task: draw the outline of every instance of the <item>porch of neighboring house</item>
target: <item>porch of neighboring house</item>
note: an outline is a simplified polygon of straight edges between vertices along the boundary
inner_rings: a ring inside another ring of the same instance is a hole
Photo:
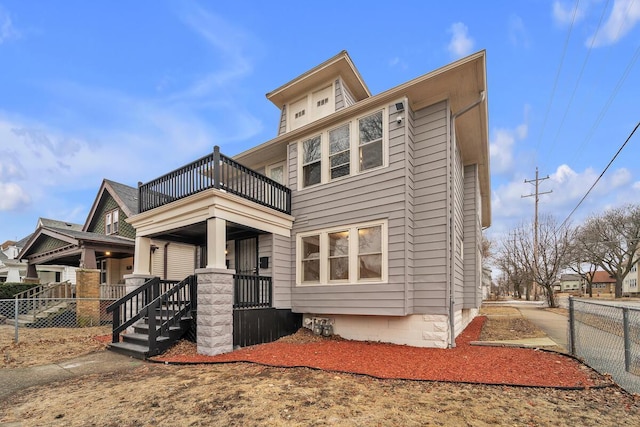
[[[112,349],[138,357],[145,358],[159,353],[185,334],[194,336],[200,354],[212,355],[231,351],[234,347],[272,341],[301,327],[301,316],[291,313],[289,283],[278,286],[278,275],[290,274],[291,195],[288,188],[226,157],[215,147],[213,153],[145,184],[139,183],[139,213],[126,220],[136,229],[135,258],[133,273],[125,276],[128,294],[109,307],[114,316]],[[173,256],[167,251],[163,252],[164,278],[151,275],[159,246],[153,242],[167,242],[165,248],[180,244],[192,246],[195,256],[191,260]],[[165,281],[169,268],[187,272],[190,268],[190,275],[179,281]],[[184,263],[192,263],[186,269]]]

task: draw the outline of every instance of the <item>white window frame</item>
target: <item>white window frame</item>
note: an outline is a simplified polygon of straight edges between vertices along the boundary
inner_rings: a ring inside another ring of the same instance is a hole
[[[298,157],[297,155],[298,178],[297,188],[300,191],[323,184],[331,183],[355,176],[373,172],[389,166],[389,119],[387,106],[370,110],[363,114],[326,129],[320,133],[315,133],[301,138],[297,143]],[[376,113],[382,110],[382,165],[364,170],[360,170],[359,120]],[[330,144],[329,133],[345,125],[349,125],[350,149],[350,174],[331,179],[330,150]],[[304,142],[319,135],[321,138],[321,179],[319,183],[307,186],[304,185],[303,162]]]
[[[374,221],[329,228],[300,233],[296,234],[296,286],[356,285],[376,283],[386,283],[388,280],[388,224],[387,220]],[[376,227],[381,227],[381,247],[382,253],[381,278],[358,279],[359,272],[358,268],[359,248],[358,229]],[[329,233],[349,231],[349,276],[348,280],[330,280],[329,263]],[[317,282],[302,282],[303,237],[319,235],[320,251],[320,264],[319,268],[320,272],[320,280]]]
[[[281,184],[287,186],[288,184],[288,176],[286,164],[288,162],[284,161],[268,165],[265,168],[265,174],[268,178],[273,179],[271,176],[271,171],[280,167],[282,167],[283,171],[283,182],[281,182]]]
[[[105,215],[105,235],[115,235],[119,234],[119,209],[116,208],[107,212]]]
[[[316,134],[305,139],[300,141],[299,170],[300,171],[299,178],[299,184],[304,188],[314,187],[323,183],[325,173],[324,170],[327,161],[324,154],[325,149],[324,149],[326,134],[322,133],[320,134]],[[312,140],[320,137],[320,158],[311,162],[304,163],[304,143]],[[305,174],[304,167],[316,163],[320,163],[320,181],[316,183],[305,185]]]

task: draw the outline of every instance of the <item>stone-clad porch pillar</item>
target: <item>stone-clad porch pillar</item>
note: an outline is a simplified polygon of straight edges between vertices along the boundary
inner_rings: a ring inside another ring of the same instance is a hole
[[[208,355],[216,355],[233,351],[233,295],[234,283],[233,278],[234,270],[212,268],[196,269],[197,279],[197,350],[199,354]]]

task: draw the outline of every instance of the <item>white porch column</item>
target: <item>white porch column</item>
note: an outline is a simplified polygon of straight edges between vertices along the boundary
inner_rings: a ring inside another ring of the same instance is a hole
[[[135,241],[134,268],[133,275],[138,275],[151,276],[150,259],[151,239],[146,237],[140,237],[136,236]]]
[[[225,248],[226,250],[226,220],[219,218],[211,218],[207,220],[207,269],[226,269]]]

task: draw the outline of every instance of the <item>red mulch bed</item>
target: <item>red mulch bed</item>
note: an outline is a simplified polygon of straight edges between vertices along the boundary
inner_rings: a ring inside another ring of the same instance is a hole
[[[610,385],[611,381],[571,357],[552,352],[521,348],[471,346],[470,342],[478,339],[486,318],[477,316],[456,339],[456,347],[452,349],[421,348],[394,344],[333,339],[316,340],[315,342],[293,343],[285,340],[243,348],[230,353],[214,356],[207,356],[195,354],[168,354],[155,357],[153,361],[171,363],[212,363],[249,362],[278,367],[306,367],[324,370],[360,374],[386,379],[421,380],[542,387],[575,388],[588,388],[596,386]]]

